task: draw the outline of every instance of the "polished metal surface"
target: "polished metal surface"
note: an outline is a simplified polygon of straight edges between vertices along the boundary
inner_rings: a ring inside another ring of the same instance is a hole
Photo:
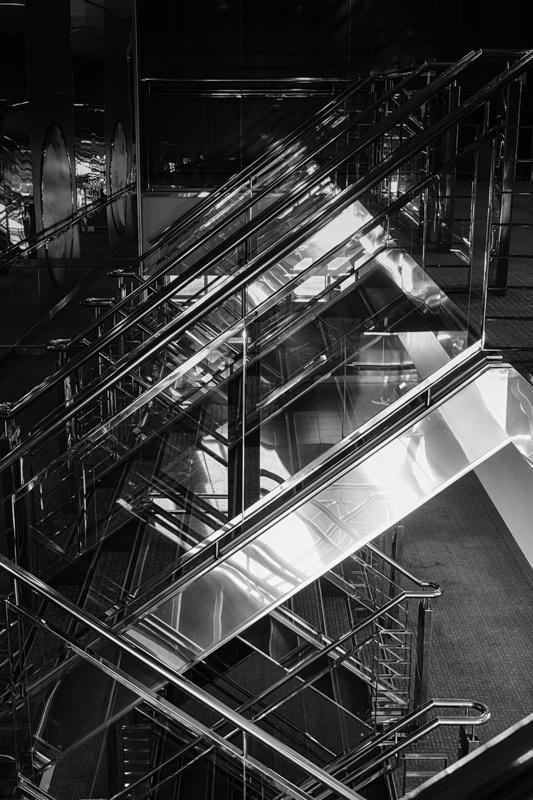
[[[124,640],[106,626],[31,574],[0,554],[0,568],[33,590],[42,598],[47,598],[73,618],[81,622],[92,632],[97,634],[117,648],[109,654],[111,658],[95,654],[90,647],[80,645],[66,634],[54,633],[55,638],[68,644],[68,648],[118,683],[127,688],[154,708],[183,725],[194,734],[201,736],[229,751],[260,771],[271,776],[275,782],[288,789],[295,798],[305,798],[306,794],[277,774],[243,752],[238,747],[161,696],[154,690],[123,670],[121,666],[124,662],[123,655],[131,655],[136,661],[179,688],[206,707],[215,712],[245,734],[255,739],[310,776],[320,784],[329,788],[338,796],[351,800],[361,800],[360,796],[328,773],[271,735],[203,689],[177,675],[173,670],[154,660],[149,654],[144,654],[134,645]],[[30,612],[18,610],[16,606],[11,606],[14,612],[34,621],[39,627],[47,625]],[[130,671],[135,662],[129,662]]]
[[[137,622],[129,632],[131,638],[179,670],[218,646],[363,545],[404,517],[438,492],[509,442],[511,436],[498,422],[484,403],[488,380],[481,376],[384,445],[323,489],[313,498],[279,520],[238,552],[215,566],[144,619]]]
[[[389,130],[393,125],[396,118],[400,119],[440,89],[444,87],[464,69],[480,56],[479,52],[470,53],[417,93],[378,126],[374,126],[364,138],[364,142],[360,139],[345,152],[320,169],[312,173],[304,182],[302,181],[278,203],[255,217],[252,223],[245,227],[243,232],[229,238],[225,248],[217,253],[216,261],[244,241],[262,225],[275,219],[283,210],[287,210],[301,197],[327,179],[334,168],[341,165],[351,153],[358,152],[373,141],[381,132]],[[330,202],[323,204],[318,214],[311,215],[309,224],[304,225],[299,234],[294,237],[283,237],[282,241],[294,239],[296,245],[305,241],[308,235],[312,233],[317,224],[325,224],[335,216],[337,212],[349,207],[352,198],[362,194],[361,179],[341,193],[340,204]],[[138,311],[135,311],[113,328],[111,338],[115,338],[123,333],[137,322]],[[172,297],[173,289],[171,284],[167,289],[145,304],[141,316],[157,306],[166,299]],[[372,181],[378,182],[387,175],[392,164],[389,157],[384,162],[373,170]],[[135,296],[140,295],[151,286],[152,277],[147,282],[129,295],[130,300]],[[102,348],[104,341],[101,339],[84,354],[84,360]],[[198,243],[195,239],[192,247],[187,247],[179,254],[182,260],[195,251]],[[44,390],[52,383],[56,383],[63,378],[58,372],[54,377],[38,388]],[[17,408],[34,401],[34,396],[26,396],[19,401]],[[209,257],[206,263],[200,258],[202,268],[213,266]],[[409,148],[400,156],[404,159],[409,159],[410,151]],[[79,343],[79,337],[72,340],[72,345]],[[415,152],[418,146],[413,140],[412,148]],[[219,297],[217,302],[218,306],[226,297]],[[163,271],[170,271],[171,265],[167,264]],[[190,318],[185,321],[187,326],[193,323]],[[260,269],[255,274],[259,274],[264,270]],[[259,259],[259,267],[264,261]]]

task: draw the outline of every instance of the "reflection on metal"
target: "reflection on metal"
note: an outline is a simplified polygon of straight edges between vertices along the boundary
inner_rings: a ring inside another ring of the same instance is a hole
[[[128,184],[128,153],[127,142],[124,127],[120,119],[116,124],[112,136],[110,150],[109,180],[110,192],[112,194],[121,190]],[[111,207],[111,213],[114,224],[118,234],[122,236],[126,229],[127,200],[125,196]]]
[[[484,382],[477,379],[368,457],[347,470],[314,497],[277,521],[238,552],[219,562],[208,572],[159,607],[155,613],[136,623],[128,635],[179,670],[214,648],[342,560],[348,555],[407,515],[449,484],[508,443],[509,436],[496,421],[483,401]]]
[[[106,156],[105,149],[105,140],[102,129],[104,121],[103,109],[83,107],[78,105],[75,109],[78,133],[75,140],[77,207],[79,209],[104,199],[105,191]]]
[[[53,124],[47,131],[43,147],[43,156],[41,180],[42,215],[42,227],[46,229],[70,217],[74,210],[73,183],[72,171],[66,141],[62,130],[57,124]],[[49,258],[71,258],[74,254],[74,230],[71,228],[47,243],[47,254]],[[51,265],[50,270],[53,280],[58,284],[62,283],[66,277],[69,267]]]
[[[25,238],[33,233],[35,229],[35,224],[33,202],[33,187],[31,153],[28,139],[16,143],[5,133],[10,130],[10,123],[16,115],[13,109],[6,108],[2,110],[4,115],[1,132],[0,171],[0,253],[6,250],[11,246],[18,246]]]

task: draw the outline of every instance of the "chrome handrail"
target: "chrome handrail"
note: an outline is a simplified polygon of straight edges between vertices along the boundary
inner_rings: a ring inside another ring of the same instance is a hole
[[[350,157],[354,156],[408,114],[453,80],[465,69],[483,54],[479,49],[470,53],[416,93],[411,98],[358,139],[355,143],[333,158],[298,184],[288,196],[277,201],[256,216],[237,233],[233,234],[197,264],[185,270],[180,276],[183,281],[206,271],[265,224],[272,221],[282,212],[290,208],[294,202],[308,194],[311,189],[317,187],[335,168],[340,166]],[[131,322],[123,330],[135,324],[138,316],[153,309],[173,295],[177,289],[174,283],[165,290],[160,290],[149,301],[145,301],[141,307],[130,314]],[[131,300],[141,295],[174,266],[175,261],[171,261],[122,299],[118,305],[129,304]],[[207,236],[211,236],[224,229],[228,222],[238,218],[244,209],[255,203],[267,190],[242,206],[217,226],[209,230]],[[178,255],[181,260],[190,256],[205,239],[201,238]],[[362,111],[359,117],[350,123],[350,127],[367,114],[374,105],[379,106],[381,102],[380,98],[372,106]],[[113,315],[109,312],[98,319],[99,325]],[[94,322],[78,336],[83,337],[97,324]],[[133,266],[147,257],[145,253]],[[324,224],[329,218],[324,219],[319,215],[320,221]],[[260,254],[265,257],[272,247]],[[74,346],[78,337],[71,340]]]
[[[289,253],[312,233],[318,223],[323,224],[349,205],[371,186],[379,182],[389,169],[404,162],[422,145],[418,143],[418,133],[414,147],[411,141],[402,146],[412,145],[404,151],[401,147],[382,161],[367,174],[324,205],[320,211],[310,216],[306,223],[295,233],[287,235],[274,246],[274,254],[270,253],[271,248],[252,261],[249,267],[222,286],[211,290],[194,305],[194,315],[191,309],[187,309],[171,324],[175,324],[184,318],[182,330],[192,325],[210,310],[225,301],[228,297]],[[170,285],[152,296],[150,300],[137,308],[110,331],[87,347],[79,357],[44,380],[41,384],[14,403],[0,404],[0,418],[9,418],[34,401],[40,394],[60,382],[69,374],[70,370],[82,365],[105,345],[137,323],[139,319],[175,293],[175,286]],[[443,85],[445,85],[483,52],[478,51],[467,56],[422,90],[407,103],[417,107],[424,97],[429,97]],[[245,233],[237,235],[208,257],[202,268],[207,269],[215,263],[218,258],[246,239],[250,232],[247,226]],[[375,126],[371,133],[360,139],[350,150],[357,151],[381,134],[381,127],[387,128],[394,123],[396,112],[384,121],[383,126]],[[114,314],[121,305],[150,286],[159,276],[157,275],[145,282],[116,305],[108,314]],[[313,174],[301,193],[307,192],[310,185],[318,184],[323,178],[322,169],[327,174],[331,168],[329,164]],[[263,214],[256,217],[252,226],[254,230],[269,220],[270,208]],[[69,415],[61,424],[68,421],[76,412],[77,397],[69,408]],[[283,204],[289,206],[295,201],[292,194]],[[186,278],[196,267],[183,273]],[[106,314],[96,321],[101,325]],[[139,365],[126,366],[126,371]],[[170,339],[179,333],[173,330]],[[402,113],[396,116],[402,117],[406,112],[404,107]],[[123,373],[116,375],[116,381],[122,377]],[[148,351],[142,358],[151,356]],[[442,133],[440,126],[436,136]],[[84,338],[85,330],[78,338]],[[402,149],[401,158],[396,158]],[[214,291],[216,295],[211,301]]]
[[[163,603],[176,591],[184,589],[215,566],[232,557],[241,547],[259,537],[267,526],[294,511],[333,477],[338,477],[364,459],[373,447],[391,438],[412,423],[412,417],[452,396],[468,382],[492,367],[483,355],[476,351],[472,353],[466,352],[451,365],[441,369],[430,379],[426,379],[418,390],[401,398],[395,412],[389,412],[371,420],[318,458],[308,467],[288,479],[279,487],[253,505],[243,521],[240,517],[230,521],[208,538],[169,565],[158,575],[143,586],[143,592],[151,590],[164,581],[169,581],[157,594],[144,603],[142,596],[128,602],[129,621],[149,612],[154,605]],[[118,603],[111,610],[112,615],[120,613],[124,604]]]
[[[420,587],[424,587],[430,589],[434,589],[440,585],[420,579],[414,575],[402,565],[371,542],[369,542],[364,546],[394,568],[395,572],[401,573],[404,576]],[[428,594],[427,597],[432,597],[437,595]]]
[[[96,201],[73,213],[68,219],[54,223],[23,242],[25,248],[21,250],[21,243],[14,245],[0,255],[0,268],[4,268],[14,262],[27,257],[29,253],[68,230],[83,219],[112,204],[121,197],[134,191],[136,185],[132,182],[103,200]]]
[[[284,686],[316,663],[322,661],[324,657],[334,653],[353,637],[362,632],[370,625],[408,599],[433,598],[442,595],[442,587],[436,584],[431,584],[434,588],[428,592],[415,592],[403,591],[348,631],[316,652],[311,654],[302,660],[277,681],[265,689],[254,698],[254,702],[260,702],[274,692],[278,691]],[[342,653],[338,653],[332,666],[327,665],[306,681],[314,682],[340,663],[351,657],[352,651],[343,651]],[[273,706],[269,706],[269,711],[290,699],[302,688],[298,687],[280,699]],[[253,719],[262,719],[262,713]]]
[[[118,650],[138,660],[165,680],[217,713],[244,733],[250,735],[311,776],[313,780],[326,786],[348,800],[360,797],[339,781],[273,737],[202,689],[178,675],[134,643],[125,640],[87,612],[83,611],[71,601],[24,569],[0,554],[0,568],[44,598],[54,604],[102,638],[114,645]],[[459,708],[474,709],[480,712],[477,717],[439,717],[415,731],[398,744],[362,766],[355,779],[386,761],[436,727],[441,726],[477,726],[491,719],[487,705],[480,702],[462,699],[433,699],[382,733],[364,742],[351,757],[344,755],[329,767],[336,770],[349,768],[353,770],[354,763],[365,758],[368,751],[384,744],[434,708]],[[71,650],[103,671],[113,679],[125,686],[166,716],[184,725],[184,715],[169,703],[101,656],[91,655],[65,634],[53,631],[54,635],[64,641]],[[229,743],[219,737],[210,729],[206,728],[188,717],[185,725],[218,744],[229,747]],[[30,612],[6,600],[6,605],[46,629],[47,623]],[[257,697],[256,701],[272,690],[271,686]],[[310,659],[303,663],[309,665]],[[289,674],[294,677],[294,670]],[[260,719],[262,715],[253,718]]]
[[[353,771],[343,779],[350,782],[357,782],[357,788],[361,788],[369,782],[368,774],[364,779],[365,773],[371,773],[402,751],[439,727],[474,727],[484,724],[490,720],[491,714],[487,705],[479,701],[457,698],[436,698],[430,700],[398,722],[388,727],[374,738],[367,740],[354,750],[343,755],[327,768],[334,774],[348,769]],[[417,728],[392,746],[388,746],[391,738],[395,738],[431,711],[437,709],[457,709],[474,710],[480,713],[476,716],[437,716],[432,720]],[[368,761],[366,760],[369,752],[381,746],[385,748],[383,752]],[[312,788],[312,782],[307,781],[301,785],[307,790]],[[357,766],[357,761],[363,763]]]
[[[301,229],[278,242],[279,249],[272,255],[268,251],[252,261],[247,269],[220,286],[216,286],[194,304],[193,308],[186,309],[181,315],[155,334],[150,341],[143,344],[131,355],[122,360],[113,374],[106,377],[105,384],[84,397],[77,395],[62,417],[53,424],[54,428],[62,425],[94,399],[101,390],[108,388],[158,349],[174,339],[233,294],[289,253],[314,230],[319,221],[323,223],[348,206],[372,186],[379,182],[393,164],[403,163],[419,146],[408,143],[410,148],[401,152],[401,158],[396,157],[402,147],[378,164],[371,172],[325,204],[321,210],[313,215]],[[9,418],[33,401],[43,392],[48,390],[69,375],[71,370],[83,364],[105,344],[120,335],[147,312],[143,306],[131,314],[111,331],[87,347],[80,357],[50,376],[37,387],[18,401],[0,405],[0,418]],[[172,286],[157,295],[148,305],[150,310],[175,291]],[[424,138],[432,138],[426,134]],[[38,432],[32,440],[36,439]]]
[[[440,166],[439,170],[427,176],[371,219],[344,241],[340,243],[338,247],[346,245],[356,236],[362,236],[366,235],[389,215],[400,209],[443,172],[456,166],[465,158],[469,157],[473,149],[487,141],[497,132],[498,128],[491,128],[473,144],[468,146],[457,156]],[[312,272],[327,261],[330,256],[329,251],[315,261],[305,270],[300,273],[283,286],[280,292],[284,292],[308,273]],[[271,343],[262,349],[263,356],[278,343]],[[298,316],[298,327],[305,322],[305,313]],[[146,332],[151,334],[155,332],[151,330],[139,323],[139,327]],[[367,257],[370,259],[380,252],[379,248]],[[114,364],[109,357],[102,356],[110,364]],[[96,435],[94,431],[88,437],[92,441]],[[142,380],[135,378],[138,383],[142,386]],[[154,388],[148,384],[144,384],[145,388]],[[184,413],[189,413],[189,406]],[[204,394],[201,399],[206,399]],[[108,429],[108,423],[104,428]],[[270,331],[267,336],[271,337]],[[83,344],[88,345],[89,341]],[[253,363],[253,359],[248,363]]]
[[[82,610],[71,601],[24,569],[0,554],[0,568],[43,598],[51,602],[101,638],[110,643],[121,653],[133,657],[164,680],[221,716],[245,734],[257,740],[289,762],[346,800],[361,800],[360,796],[311,762],[224,704],[215,697],[170,669],[133,642],[127,641],[90,614]],[[156,692],[148,688],[103,657],[88,653],[68,635],[54,630],[53,634],[65,643],[69,649],[109,675],[112,679],[125,686],[158,711],[228,750],[239,757],[244,757],[239,749],[159,696]],[[6,600],[6,605],[27,617],[40,626],[48,628],[47,623],[32,613]],[[294,796],[308,797],[306,793]]]
[[[284,159],[286,149],[298,141],[300,136],[315,125],[321,117],[325,118],[353,94],[362,89],[364,85],[377,77],[370,75],[349,87],[333,101],[317,112],[308,120],[303,123],[294,131],[279,142],[275,143],[263,156],[236,176],[235,180],[242,178],[243,181],[261,175],[261,171],[272,166],[272,158],[275,163]],[[425,62],[417,68],[411,71],[397,84],[360,112],[355,119],[333,137],[328,143],[333,141],[371,113],[384,101],[403,88],[427,69],[429,65]],[[324,147],[320,146],[307,153],[303,162],[299,162],[298,166],[310,160]],[[264,191],[260,195],[254,196],[253,200],[239,207],[239,213],[247,209],[261,197],[265,195]],[[295,169],[291,170],[273,184],[275,186],[282,182]],[[234,192],[231,178],[221,189],[228,187]],[[185,217],[181,217],[174,225],[180,226]],[[171,231],[173,226],[169,226],[161,235]],[[217,198],[213,198],[214,205]],[[206,207],[211,204],[205,203]],[[190,213],[196,210],[192,209]]]
[[[477,800],[512,797],[516,800],[529,800],[531,796],[533,766],[531,746],[533,739],[533,713],[529,715],[492,739],[461,760],[451,765],[416,789],[404,796],[404,800],[471,800]]]
[[[150,341],[122,360],[112,374],[101,380],[96,388],[89,389],[84,395],[77,395],[71,405],[44,431],[37,432],[33,438],[21,444],[5,457],[1,468],[10,464],[30,446],[44,439],[67,422],[80,410],[84,408],[103,391],[107,389],[173,339],[237,291],[245,286],[247,282],[271,266],[303,240],[315,229],[318,220],[323,222],[349,205],[389,172],[392,164],[397,165],[405,162],[422,146],[441,134],[449,127],[458,123],[461,119],[524,71],[525,66],[533,60],[533,51],[528,51],[527,56],[473,95],[443,119],[427,130],[418,134],[383,160],[367,174],[324,205],[297,233],[284,238],[274,255],[262,255],[251,262],[248,268],[219,287],[215,287],[196,303],[192,309],[188,309],[174,321],[155,334]],[[44,391],[50,388],[69,374],[70,369],[65,367],[54,374],[16,403],[5,403],[0,406],[0,418],[9,418]],[[99,350],[102,338],[88,348],[83,355],[82,362]],[[119,323],[111,333],[118,335],[124,331]],[[173,294],[172,286],[162,296]],[[138,313],[129,315],[136,318],[130,324],[135,324]],[[150,308],[158,303],[151,302]]]

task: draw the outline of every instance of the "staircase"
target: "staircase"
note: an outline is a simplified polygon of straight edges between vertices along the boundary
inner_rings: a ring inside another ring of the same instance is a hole
[[[310,796],[316,782],[343,797],[357,797],[375,764],[381,778],[390,771],[393,756],[382,758],[389,729],[405,733],[413,706],[413,631],[397,598],[405,589],[356,552],[458,476],[520,436],[503,423],[490,401],[493,374],[471,321],[460,312],[416,260],[405,244],[405,231],[419,231],[426,254],[430,229],[453,241],[456,225],[449,203],[435,202],[435,186],[451,188],[455,171],[501,131],[490,113],[510,84],[529,67],[533,54],[520,55],[491,83],[472,88],[472,67],[483,54],[474,52],[452,67],[387,77],[378,94],[377,78],[359,83],[250,170],[235,179],[171,229],[126,273],[118,272],[118,297],[91,299],[99,312],[94,324],[73,339],[50,343],[61,355],[61,367],[30,394],[0,412],[6,420],[6,454],[1,464],[9,533],[3,569],[17,578],[17,593],[9,609],[22,633],[15,644],[33,673],[15,682],[14,708],[29,717],[35,744],[31,791],[75,747],[129,713],[155,715],[163,761],[168,758],[167,736],[189,756],[169,782],[183,795],[206,776],[190,775],[189,763],[209,763],[207,793]],[[267,619],[279,650],[269,661],[272,685],[322,663],[328,676],[336,659],[343,668],[321,682],[327,707],[342,708],[341,742],[321,746],[320,768],[308,735],[296,736],[294,719],[285,720],[287,745],[243,716],[243,686],[231,676],[241,661],[216,670],[216,693],[230,682],[240,701],[235,712],[180,675],[202,674],[205,663]],[[61,403],[33,430],[16,427],[17,415],[59,393]],[[355,700],[345,681],[350,668],[368,688],[367,718],[345,708]],[[489,123],[461,148],[450,143],[483,112]],[[141,793],[145,791],[148,760],[128,771]],[[458,80],[467,79],[468,99],[458,97]],[[362,751],[353,739],[373,731]],[[344,616],[348,630],[339,636],[334,628]],[[184,710],[177,692],[185,693],[192,709]],[[302,644],[315,650],[303,658]],[[80,698],[79,686],[92,687]]]

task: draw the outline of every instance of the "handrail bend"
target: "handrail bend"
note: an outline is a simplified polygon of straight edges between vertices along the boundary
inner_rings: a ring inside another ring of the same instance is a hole
[[[343,780],[350,783],[355,783],[360,789],[370,781],[369,774],[373,774],[376,770],[399,753],[439,727],[476,727],[489,721],[492,716],[488,707],[485,703],[468,699],[446,698],[438,698],[430,700],[395,724],[386,728],[382,733],[364,742],[356,749],[345,754],[327,767],[332,774],[346,773]],[[402,735],[430,711],[439,709],[464,709],[468,713],[469,709],[478,712],[476,716],[454,716],[438,715],[433,719],[408,733],[395,744],[390,745],[390,740]],[[367,761],[368,753],[382,746],[384,751]],[[301,786],[306,790],[312,790],[313,782],[308,780]]]

